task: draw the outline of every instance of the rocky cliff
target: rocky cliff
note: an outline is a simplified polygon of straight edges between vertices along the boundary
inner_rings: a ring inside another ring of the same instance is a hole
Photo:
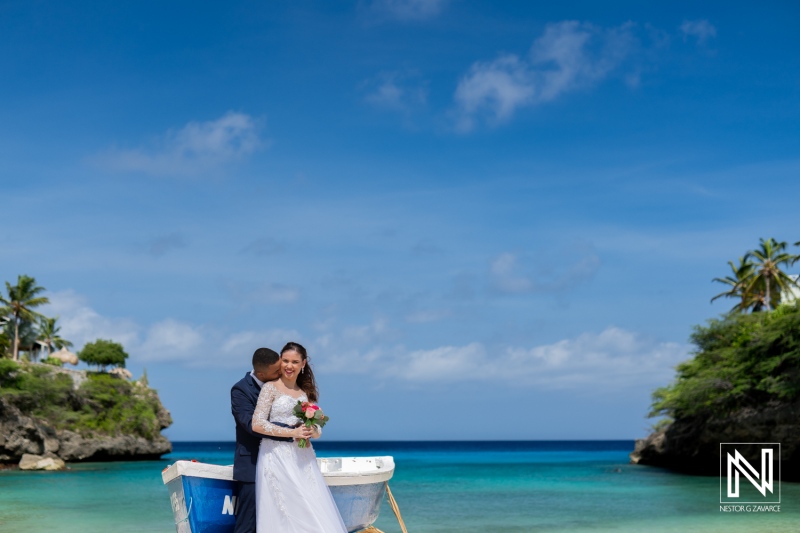
[[[707,325],[696,327],[691,339],[696,348],[693,358],[678,365],[676,378],[673,383],[655,391],[651,416],[665,416],[672,423],[637,442],[630,459],[637,464],[659,466],[683,472],[705,475],[720,475],[720,443],[781,443],[781,478],[800,482],[800,357],[800,305],[783,305],[773,311],[748,314],[731,314],[719,319],[710,320]]]
[[[720,443],[781,443],[780,467],[782,480],[800,482],[800,402],[790,403],[774,403],[757,408],[744,408],[726,417],[700,416],[681,419],[637,442],[631,456],[631,463],[661,467],[689,474],[716,476],[720,475]]]
[[[57,430],[46,422],[27,415],[4,399],[0,397],[0,462],[19,462],[23,454],[43,455],[49,452],[56,455],[65,461],[90,461],[149,459],[157,458],[171,451],[172,445],[163,435],[157,435],[153,440],[134,435],[118,435],[114,436],[101,434],[83,435],[67,429]],[[169,412],[162,408],[158,418],[162,429],[167,428],[171,423]]]
[[[161,403],[156,393],[144,384],[106,375],[77,379],[73,376],[57,379],[63,372],[19,367],[11,372],[6,372],[4,382],[0,381],[0,463],[18,463],[24,454],[43,455],[54,455],[66,461],[96,461],[154,459],[171,451],[171,443],[159,432],[172,424],[171,416]],[[124,410],[132,405],[134,410]],[[87,382],[95,388],[87,387]]]

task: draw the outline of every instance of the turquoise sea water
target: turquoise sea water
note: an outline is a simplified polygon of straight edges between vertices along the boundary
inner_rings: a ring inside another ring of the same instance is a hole
[[[721,513],[719,509],[719,479],[679,475],[658,469],[627,464],[633,441],[574,442],[438,443],[389,442],[375,443],[317,443],[318,456],[394,455],[397,469],[390,485],[410,533],[636,532],[800,532],[800,484],[783,483],[781,513]],[[180,458],[219,464],[232,463],[233,443],[175,443],[174,452],[161,461],[73,464],[69,470],[55,473],[0,471],[0,533],[175,532],[167,492],[160,479],[161,469]],[[387,533],[401,532],[388,505],[384,505],[376,526]]]

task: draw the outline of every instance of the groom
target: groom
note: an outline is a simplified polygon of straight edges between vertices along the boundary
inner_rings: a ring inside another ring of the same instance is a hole
[[[259,348],[254,353],[252,359],[253,370],[246,375],[231,388],[231,410],[236,423],[236,442],[233,475],[238,487],[238,496],[235,533],[256,533],[255,477],[258,452],[261,439],[270,437],[253,432],[251,422],[261,388],[265,382],[277,379],[280,374],[280,356],[274,351],[267,348]]]

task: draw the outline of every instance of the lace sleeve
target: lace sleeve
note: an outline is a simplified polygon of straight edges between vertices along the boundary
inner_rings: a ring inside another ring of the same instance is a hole
[[[286,428],[273,424],[269,421],[269,417],[273,402],[278,395],[277,389],[270,383],[266,383],[262,388],[255,408],[252,420],[252,427],[254,432],[272,436],[287,436],[293,428]]]

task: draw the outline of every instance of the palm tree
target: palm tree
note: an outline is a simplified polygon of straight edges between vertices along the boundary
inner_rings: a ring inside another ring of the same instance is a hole
[[[760,241],[760,249],[746,253],[745,260],[755,259],[754,266],[755,270],[747,289],[749,291],[763,284],[765,288],[765,302],[767,311],[772,310],[772,303],[779,303],[781,291],[785,291],[791,286],[800,288],[800,284],[781,269],[782,265],[789,265],[798,260],[798,256],[785,252],[787,242],[778,242],[771,238],[765,241],[762,237]]]
[[[755,275],[755,265],[746,257],[739,257],[739,264],[737,265],[732,261],[727,261],[733,274],[724,278],[715,278],[711,281],[723,283],[729,286],[729,290],[721,293],[713,297],[711,303],[721,297],[730,298],[737,298],[741,300],[732,308],[731,312],[745,312],[752,308],[753,311],[760,311],[764,305],[764,292],[752,284],[754,273]]]
[[[26,275],[19,275],[17,286],[12,286],[6,281],[7,297],[0,296],[0,304],[4,304],[0,311],[0,316],[6,316],[11,319],[14,329],[12,353],[13,360],[18,360],[20,340],[20,326],[23,321],[32,322],[43,316],[32,309],[49,302],[49,298],[38,295],[46,289],[36,285],[35,279]]]
[[[47,349],[48,358],[55,347],[57,349],[72,347],[73,343],[59,336],[60,326],[55,325],[59,317],[52,318],[43,317],[39,318],[37,343]]]

